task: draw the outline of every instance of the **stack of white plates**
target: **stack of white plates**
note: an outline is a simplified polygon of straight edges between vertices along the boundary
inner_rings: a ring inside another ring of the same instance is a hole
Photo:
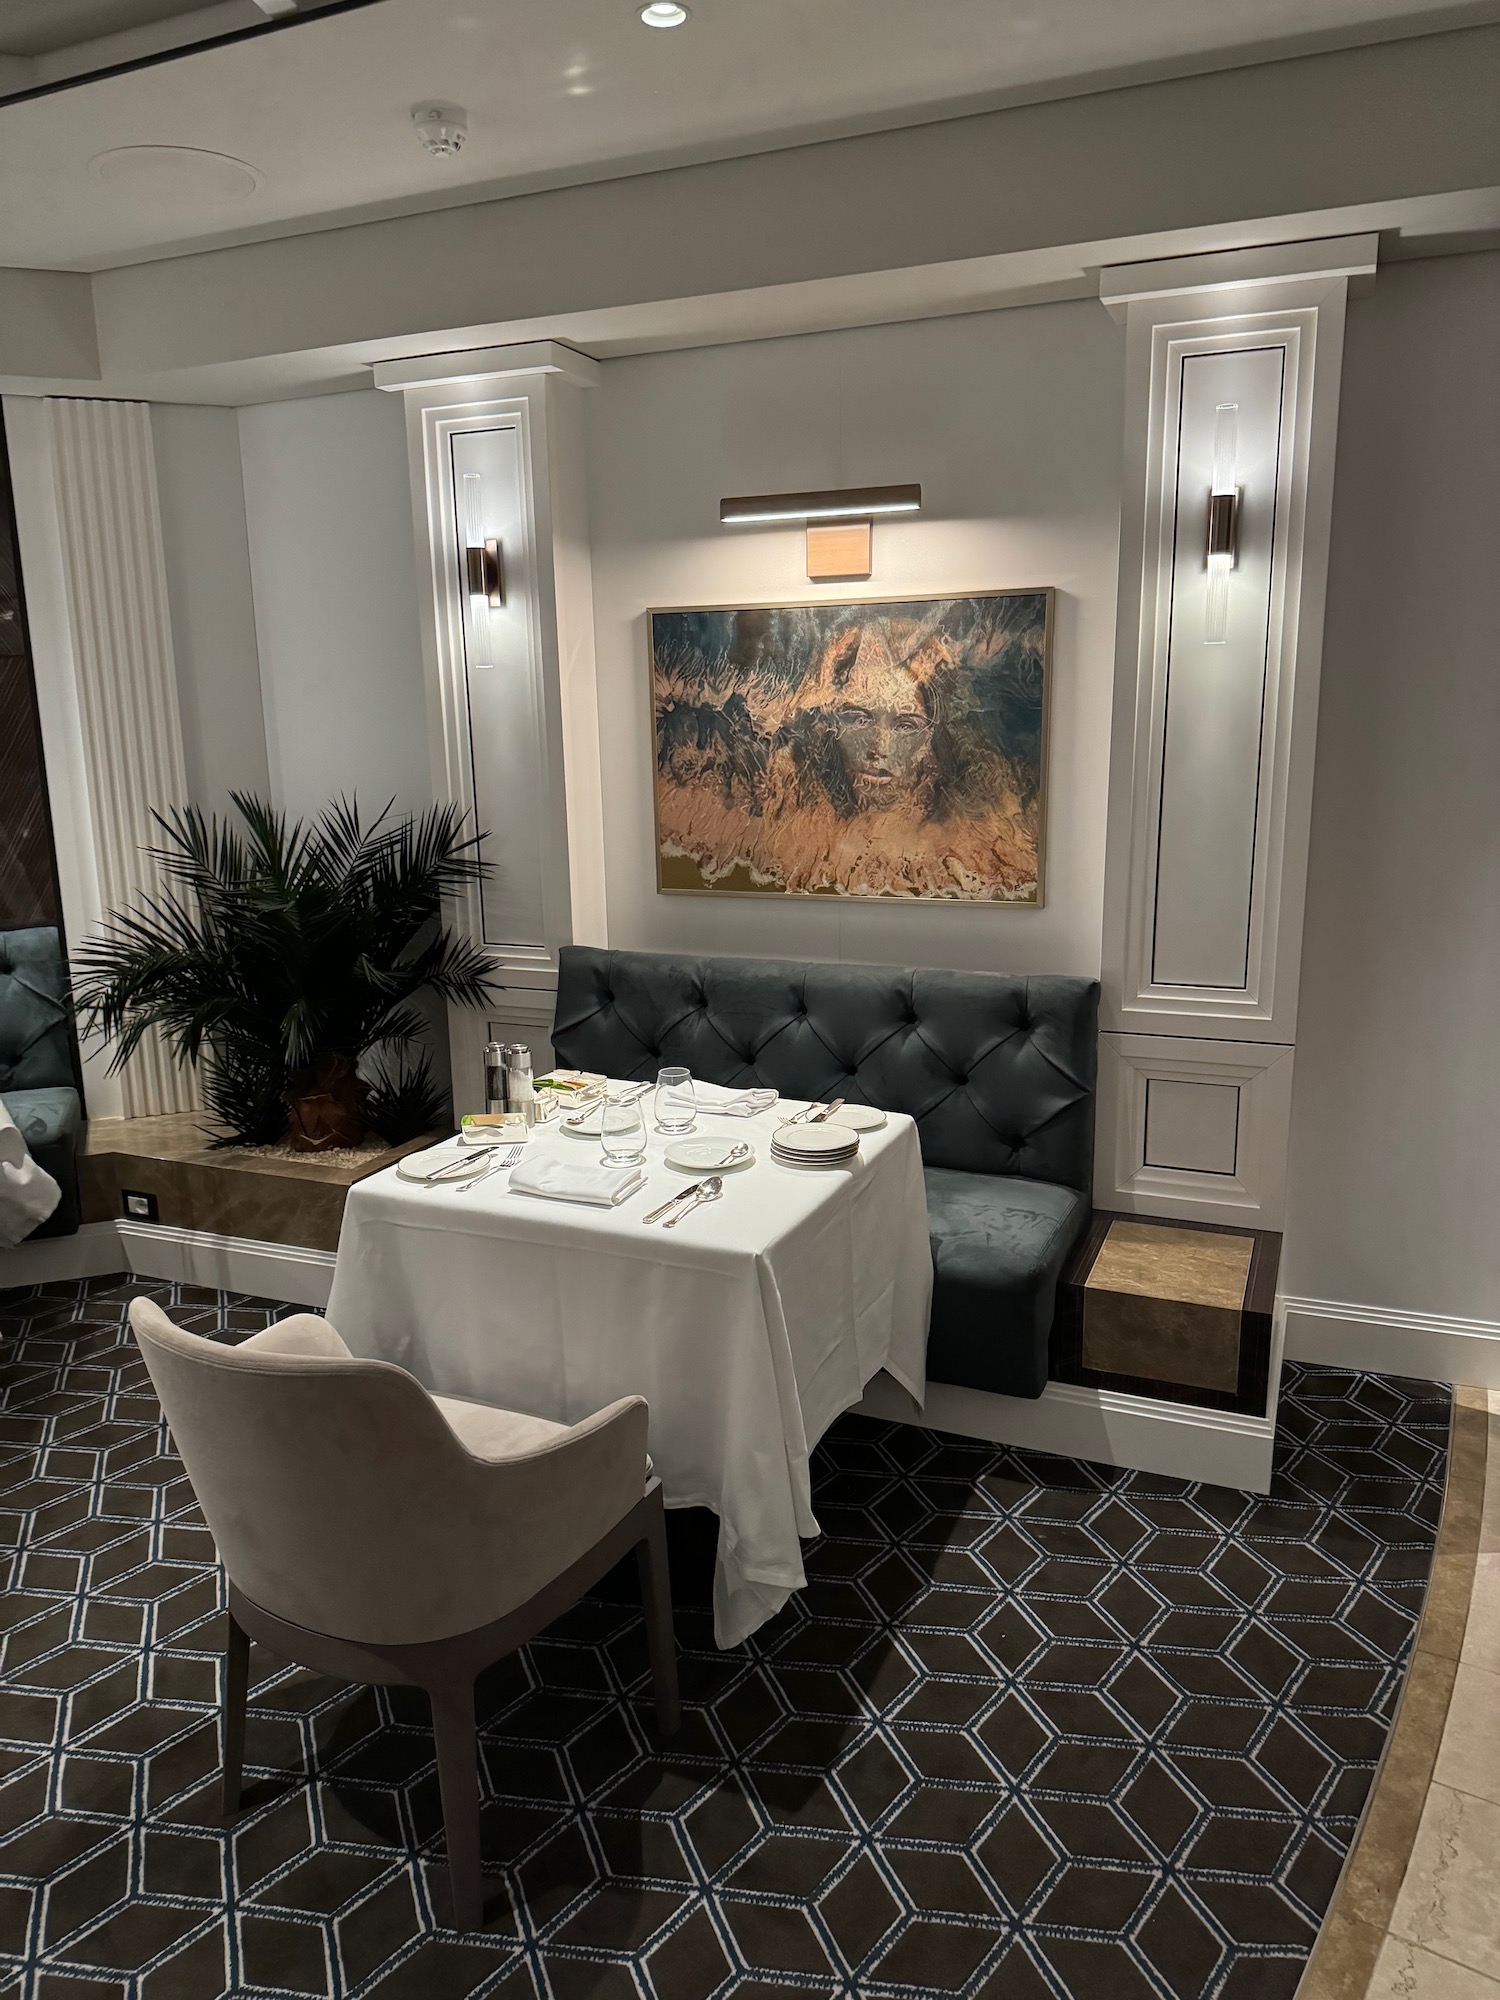
[[[845,1127],[836,1127],[830,1122],[783,1125],[772,1135],[771,1156],[785,1164],[797,1166],[834,1166],[847,1164],[859,1155],[859,1134]]]

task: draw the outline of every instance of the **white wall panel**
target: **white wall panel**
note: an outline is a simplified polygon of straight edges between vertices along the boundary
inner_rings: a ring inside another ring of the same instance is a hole
[[[1127,327],[1127,425],[1105,905],[1097,1198],[1101,1205],[1197,1216],[1238,1209],[1241,1219],[1276,1228],[1282,1215],[1344,310],[1350,275],[1374,273],[1374,238],[1287,246],[1281,271],[1273,249],[1105,272],[1100,295]],[[1228,573],[1207,563],[1208,500],[1213,491],[1238,494],[1238,545]]]
[[[1214,988],[1242,993],[1247,987],[1263,738],[1272,569],[1287,352],[1276,344],[1183,353],[1180,364],[1173,500],[1168,657],[1162,692],[1162,748],[1148,979],[1152,987]],[[1211,577],[1206,560],[1206,507],[1217,475],[1244,496],[1239,518],[1239,556],[1233,569]]]

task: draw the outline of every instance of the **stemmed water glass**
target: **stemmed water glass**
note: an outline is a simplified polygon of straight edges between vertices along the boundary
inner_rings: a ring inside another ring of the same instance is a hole
[[[669,1066],[659,1069],[654,1104],[655,1121],[658,1130],[670,1136],[679,1136],[693,1129],[696,1113],[696,1102],[692,1076],[687,1067]]]

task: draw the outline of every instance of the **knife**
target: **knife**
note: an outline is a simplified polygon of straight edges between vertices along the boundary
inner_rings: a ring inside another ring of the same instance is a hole
[[[700,1181],[682,1189],[666,1203],[642,1218],[643,1222],[650,1223],[658,1220],[681,1202],[697,1194],[705,1183]]]
[[[838,1098],[815,1111],[807,1118],[806,1123],[824,1122],[835,1112],[842,1107],[845,1102],[842,1098]]]

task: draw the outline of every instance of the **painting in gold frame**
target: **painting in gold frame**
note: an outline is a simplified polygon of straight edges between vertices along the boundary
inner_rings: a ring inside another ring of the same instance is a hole
[[[1037,907],[1042,903],[1053,591],[1036,589],[922,599],[868,599],[761,607],[652,610],[648,615],[658,887],[663,892],[804,896]]]

